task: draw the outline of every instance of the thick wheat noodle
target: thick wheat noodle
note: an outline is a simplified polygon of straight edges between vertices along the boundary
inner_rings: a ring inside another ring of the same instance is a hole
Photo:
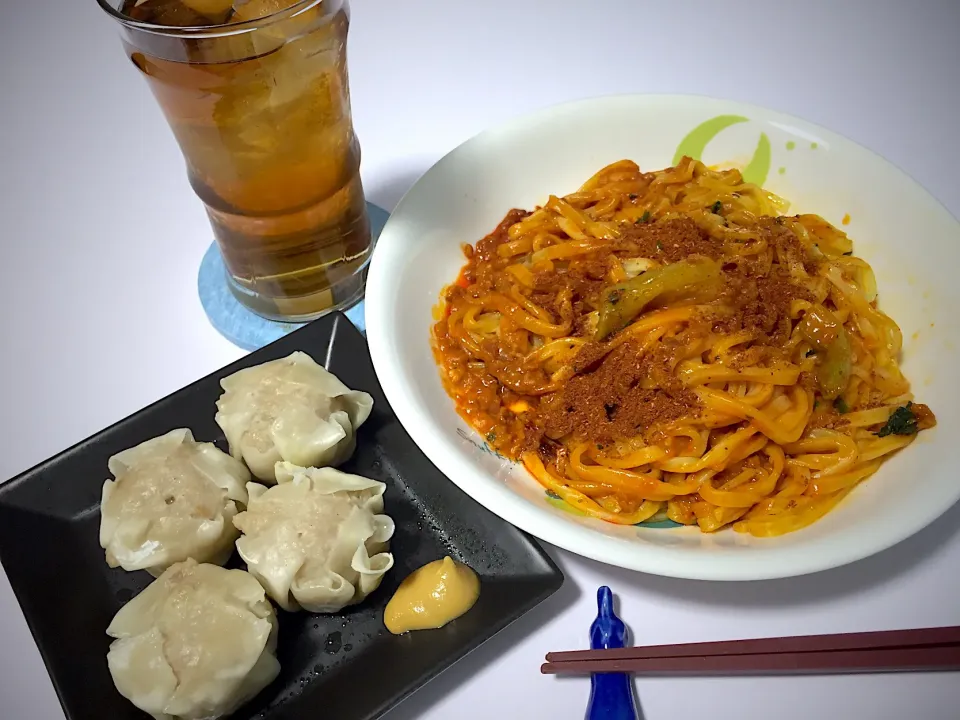
[[[432,338],[446,386],[461,413],[503,456],[520,461],[548,491],[574,511],[612,523],[629,525],[667,518],[711,532],[725,526],[763,537],[795,531],[819,519],[935,420],[927,407],[911,404],[910,386],[897,366],[903,333],[876,305],[877,289],[870,265],[853,255],[848,236],[817,215],[784,216],[785,201],[744,181],[737,170],[716,171],[686,157],[676,167],[645,174],[629,159],[606,166],[570,195],[553,197],[531,213],[513,212],[495,232],[469,250],[460,282],[445,289]],[[678,261],[702,262],[704,254],[721,268],[719,283],[653,297],[644,308],[606,335],[598,330],[612,286]],[[606,416],[590,414],[591,393],[611,392],[621,382],[625,395],[602,406]],[[625,425],[617,418],[634,411],[637,425]]]

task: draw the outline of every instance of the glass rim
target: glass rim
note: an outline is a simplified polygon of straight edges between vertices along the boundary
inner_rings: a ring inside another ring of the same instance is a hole
[[[203,38],[222,37],[252,32],[279,21],[294,17],[330,0],[299,0],[288,7],[255,19],[235,23],[194,26],[189,27],[169,26],[135,20],[123,14],[107,0],[97,0],[100,7],[109,15],[123,26],[144,32],[174,37],[189,38]]]

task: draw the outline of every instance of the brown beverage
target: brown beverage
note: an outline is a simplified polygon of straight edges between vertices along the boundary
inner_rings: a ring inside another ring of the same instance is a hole
[[[123,42],[133,62],[146,77],[182,149],[193,188],[205,204],[230,277],[231,287],[240,301],[261,315],[282,319],[305,319],[354,302],[361,296],[372,244],[359,172],[360,149],[352,127],[346,60],[348,13],[346,0],[138,0],[119,0],[124,30]]]

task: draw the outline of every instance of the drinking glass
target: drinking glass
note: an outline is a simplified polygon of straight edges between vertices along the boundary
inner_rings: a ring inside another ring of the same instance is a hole
[[[122,42],[129,58],[146,79],[168,121],[183,154],[190,183],[205,206],[227,270],[227,281],[237,300],[261,316],[282,320],[306,320],[355,303],[362,295],[372,244],[360,174],[360,149],[352,124],[346,57],[349,11],[345,0],[97,0],[120,25]]]

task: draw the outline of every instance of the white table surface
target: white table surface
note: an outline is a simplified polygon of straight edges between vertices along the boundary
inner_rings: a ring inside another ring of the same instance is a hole
[[[368,198],[390,210],[415,179],[444,153],[490,124],[541,106],[586,96],[625,92],[706,93],[756,103],[806,118],[853,138],[899,164],[960,217],[960,4],[957,0],[754,2],[676,2],[491,0],[473,4],[432,0],[354,0],[350,55],[351,86]],[[3,279],[0,283],[0,429],[0,478],[9,477],[244,354],[209,327],[196,295],[196,271],[211,236],[202,208],[187,183],[178,149],[152,97],[119,46],[115,28],[92,0],[26,0],[6,4],[0,17],[0,195]],[[669,642],[960,624],[960,508],[954,508],[928,530],[878,556],[838,570],[790,580],[728,585],[673,580],[625,572],[553,550],[568,579],[557,595],[389,713],[390,720],[464,718],[580,718],[587,699],[587,681],[542,677],[537,669],[546,650],[584,647],[598,585],[608,583],[620,597],[623,617],[641,641]],[[960,683],[956,674],[791,679],[663,679],[637,683],[646,720],[698,717],[720,720],[888,719],[946,720],[960,717]],[[57,719],[64,717],[6,577],[0,571],[0,716],[5,720]]]

